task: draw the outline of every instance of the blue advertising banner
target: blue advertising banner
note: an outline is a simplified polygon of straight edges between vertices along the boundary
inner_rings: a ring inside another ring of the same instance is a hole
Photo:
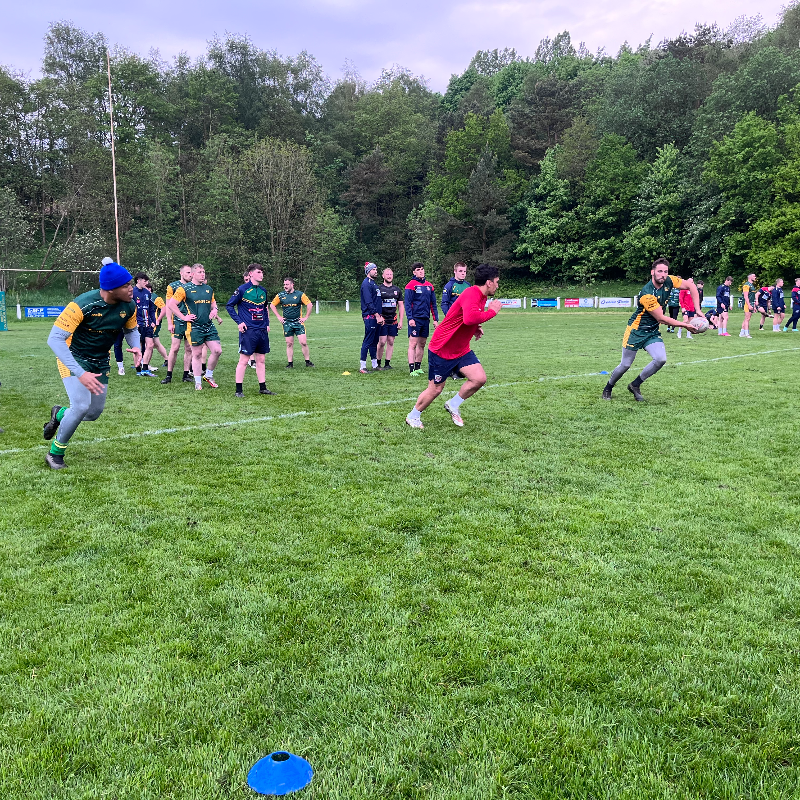
[[[557,308],[557,298],[542,298],[534,300],[536,307],[542,308],[546,307],[551,308]]]
[[[50,318],[57,317],[64,311],[65,307],[25,307],[25,318]]]

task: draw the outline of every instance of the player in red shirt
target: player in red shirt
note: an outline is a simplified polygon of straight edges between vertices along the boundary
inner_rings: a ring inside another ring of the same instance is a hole
[[[683,321],[688,322],[696,315],[697,311],[695,308],[690,292],[686,289],[681,289],[679,293],[679,303],[683,313]],[[687,330],[686,339],[693,339],[693,338],[688,328]],[[681,338],[682,332],[682,328],[678,328],[677,337]]]
[[[444,403],[445,410],[449,412],[454,423],[461,428],[464,424],[459,412],[461,403],[485,385],[487,378],[484,370],[470,346],[473,336],[476,341],[484,334],[480,324],[494,317],[502,307],[500,301],[495,299],[490,301],[484,312],[487,297],[494,297],[499,285],[499,271],[497,267],[482,263],[475,271],[475,285],[464,290],[458,297],[434,332],[428,348],[429,385],[419,396],[414,407],[406,418],[406,423],[414,428],[422,429],[421,413],[440,395],[450,374],[457,370],[466,378],[457,395]]]

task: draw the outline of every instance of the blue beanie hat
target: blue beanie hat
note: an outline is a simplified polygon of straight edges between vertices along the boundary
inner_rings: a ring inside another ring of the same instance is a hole
[[[132,281],[133,279],[129,271],[106,256],[103,260],[103,266],[100,271],[99,277],[100,289],[107,291],[111,291]]]
[[[366,262],[364,267],[365,275],[369,274],[373,269],[377,270],[377,266],[374,263],[370,262]]]

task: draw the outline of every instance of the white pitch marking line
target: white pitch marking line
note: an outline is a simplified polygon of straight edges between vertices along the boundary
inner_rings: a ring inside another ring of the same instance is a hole
[[[199,425],[120,434],[112,437],[101,437],[70,443],[79,446],[174,433],[182,433],[231,427],[260,422],[269,422],[306,416],[316,416],[333,413],[361,410],[416,400],[416,396],[381,401],[353,406],[345,406],[315,411],[303,411]],[[549,381],[601,376],[600,372],[556,376],[543,376],[533,379],[486,385],[487,389],[508,387]],[[677,362],[671,366],[685,366],[718,361],[786,352],[799,351],[800,347],[794,347],[733,355],[685,362]],[[0,455],[10,455],[47,449],[48,445],[39,445],[31,447],[0,450]]]

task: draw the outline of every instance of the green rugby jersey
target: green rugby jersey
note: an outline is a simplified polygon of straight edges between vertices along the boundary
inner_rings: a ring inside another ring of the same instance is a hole
[[[194,314],[196,319],[192,321],[192,326],[207,327],[211,325],[211,315],[212,305],[215,301],[213,289],[207,284],[198,285],[190,283],[177,288],[174,293],[173,298],[179,304],[184,300],[189,313]]]
[[[190,285],[190,283],[185,283],[179,279],[170,283],[167,288],[166,299],[168,301],[173,297],[176,290],[182,287],[184,288]],[[184,300],[183,302],[179,303],[179,308],[183,314],[189,313]]]
[[[78,363],[85,369],[92,372],[101,372],[109,368],[109,352],[120,330],[135,330],[137,326],[136,319],[136,305],[133,301],[110,304],[103,300],[100,290],[98,289],[83,294],[71,301],[55,321],[54,325],[70,334],[66,343]],[[62,377],[68,377],[71,371],[58,359],[59,370]]]
[[[296,290],[292,292],[281,291],[276,295],[271,304],[276,307],[281,306],[282,311],[282,315],[285,321],[298,321],[302,314],[302,308],[311,302],[309,298],[300,290]]]
[[[658,332],[660,323],[649,313],[659,307],[663,310],[668,301],[670,293],[673,289],[679,289],[683,282],[681,278],[674,276],[668,276],[661,288],[656,288],[651,279],[642,289],[639,294],[639,298],[636,310],[630,318],[626,331],[637,330],[641,332]]]
[[[747,301],[751,308],[755,307],[755,294],[754,286],[748,282],[744,282],[741,289],[743,296]]]

